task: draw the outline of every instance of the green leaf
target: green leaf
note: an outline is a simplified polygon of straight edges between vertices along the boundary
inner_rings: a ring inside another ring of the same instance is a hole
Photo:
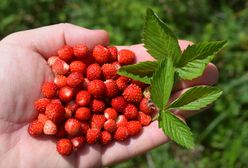
[[[176,37],[174,34],[164,22],[158,18],[158,17],[152,10],[148,8],[145,20],[144,31],[143,38],[144,46],[152,56],[158,60],[159,60],[163,59],[167,57],[171,57],[173,61],[173,62],[177,62],[179,59],[181,55],[181,51]]]
[[[137,64],[130,65],[121,67],[118,71],[118,74],[124,76],[140,81],[144,83],[148,84],[152,83],[150,81],[154,72],[158,65],[158,63],[156,62],[148,61],[144,61],[146,62],[141,62]]]
[[[180,78],[187,80],[191,80],[198,77],[202,75],[207,65],[214,57],[213,55],[207,57],[206,58],[201,60],[197,59],[187,63],[186,65],[180,68],[176,68],[176,72],[177,72]]]
[[[172,114],[171,113],[171,112],[167,110],[168,111],[162,111],[160,112],[159,121],[159,127],[163,129],[164,133],[177,143],[187,148],[193,148],[194,146],[194,142],[192,132],[191,132],[189,127],[182,121]]]
[[[168,109],[172,109],[189,110],[199,110],[209,105],[216,100],[221,96],[222,92],[219,88],[207,86],[197,86],[189,89],[178,98],[169,105]]]
[[[162,110],[167,103],[169,99],[173,85],[174,81],[174,67],[171,58],[168,58],[163,60],[159,63],[158,67],[154,73],[153,77],[151,81],[151,98],[154,103]]]
[[[178,67],[182,67],[186,65],[188,63],[192,61],[197,59],[201,60],[204,59],[209,56],[212,55],[216,54],[219,51],[227,44],[227,41],[213,41],[211,42],[203,42],[194,44],[186,48],[186,49],[183,53],[181,57],[178,65],[176,66]]]

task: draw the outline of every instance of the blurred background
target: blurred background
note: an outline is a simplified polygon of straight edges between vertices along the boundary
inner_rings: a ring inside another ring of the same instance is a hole
[[[189,124],[195,136],[197,145],[194,150],[187,150],[182,148],[171,142],[161,146],[147,153],[112,167],[117,168],[127,168],[131,167],[140,168],[186,168],[213,168],[217,167],[234,168],[248,167],[248,86],[248,50],[248,0],[242,0],[146,0],[48,0],[0,0],[0,39],[13,32],[61,22],[68,22],[89,28],[99,29],[97,28],[105,29],[110,32],[111,44],[115,45],[124,45],[140,43],[145,13],[147,7],[153,8],[158,14],[175,32],[179,38],[190,40],[194,42],[209,40],[228,40],[228,47],[218,55],[214,61],[220,70],[220,80],[218,85],[224,90],[224,94],[211,109],[206,112],[189,119]]]

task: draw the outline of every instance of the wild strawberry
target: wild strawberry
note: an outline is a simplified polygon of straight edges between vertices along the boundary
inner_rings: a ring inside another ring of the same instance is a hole
[[[91,96],[89,92],[85,90],[81,90],[83,91],[78,92],[76,96],[76,103],[81,106],[88,106],[86,105],[90,104],[91,100]]]
[[[137,118],[138,116],[138,111],[137,107],[132,104],[129,104],[125,107],[124,112],[124,116],[129,120],[133,120]]]
[[[106,131],[102,131],[104,132],[101,132],[100,139],[101,144],[105,145],[109,144],[112,140],[112,137],[110,133]]]
[[[75,114],[75,118],[81,121],[86,121],[90,119],[91,115],[90,109],[85,107],[81,107],[77,109]]]
[[[70,109],[65,107],[65,119],[68,119],[72,117],[73,115],[72,109],[71,111]]]
[[[81,122],[82,133],[85,135],[86,135],[88,129],[90,128],[88,122]]]
[[[109,62],[110,60],[111,55],[108,49],[105,47],[101,45],[98,45],[94,47],[93,52],[93,56],[96,61],[100,64],[103,64]]]
[[[109,80],[108,80],[104,82],[106,87],[106,90],[105,95],[110,98],[116,97],[118,95],[119,91],[118,87],[115,81],[111,79]]]
[[[151,116],[146,114],[142,112],[139,112],[138,119],[142,126],[146,126],[150,124],[151,120]]]
[[[127,102],[136,104],[140,102],[141,101],[143,96],[141,88],[140,89],[137,85],[133,84],[131,84],[126,88],[125,89],[122,95],[123,95],[123,96]]]
[[[80,89],[84,90],[87,90],[88,84],[91,82],[86,78],[85,77],[83,84],[82,83],[82,88]]]
[[[59,101],[61,100],[57,98],[55,99],[51,99],[51,102],[49,103],[57,103],[62,105],[61,101]]]
[[[56,123],[63,121],[65,117],[65,110],[63,106],[61,104],[57,103],[49,103],[51,104],[47,105],[45,113],[48,118],[49,119]]]
[[[73,48],[67,45],[65,46],[57,51],[59,52],[57,53],[59,58],[67,62],[71,61],[73,58]]]
[[[106,87],[103,81],[99,80],[94,80],[89,83],[87,88],[89,93],[91,94],[96,98],[100,98],[104,96],[105,95]]]
[[[68,119],[65,123],[65,130],[68,134],[72,136],[76,136],[80,134],[81,133],[82,133],[81,123],[76,119],[72,118]]]
[[[81,147],[82,147],[85,142],[85,138],[81,136],[77,136],[79,137],[76,137],[72,139],[71,138],[72,145],[73,143],[73,148],[75,151],[79,149]]]
[[[43,126],[44,126],[40,121],[36,120],[32,122],[29,124],[28,131],[28,133],[32,136],[39,136],[43,134]]]
[[[44,113],[46,109],[46,106],[50,103],[50,99],[45,98],[41,98],[41,99],[36,100],[34,104],[34,106],[37,112],[42,113]]]
[[[77,72],[74,72],[70,74],[67,78],[67,85],[71,87],[76,87],[83,83],[84,79],[83,75],[81,73]]]
[[[119,115],[116,121],[117,127],[125,127],[126,126],[128,121],[127,118],[123,115]]]
[[[79,45],[75,45],[73,48],[73,52],[76,58],[80,59],[84,59],[87,58],[89,50],[88,47],[82,44],[77,44]]]
[[[64,75],[68,74],[69,70],[69,65],[64,61],[60,59],[56,59],[52,66],[52,70],[55,75]]]
[[[57,126],[57,132],[55,136],[59,138],[64,138],[68,136],[67,132],[65,131],[64,124],[61,124]]]
[[[56,96],[57,92],[57,86],[52,82],[45,82],[42,86],[42,93],[44,97],[48,98],[52,98]]]
[[[117,57],[118,53],[117,48],[113,46],[109,46],[111,47],[108,47],[108,49],[110,53],[110,61],[112,62],[117,61]]]
[[[117,74],[117,68],[112,64],[106,63],[108,64],[103,64],[102,69],[101,67],[102,71],[103,75],[104,75],[105,79],[111,79],[115,78],[115,77]]]
[[[118,115],[117,111],[113,108],[106,108],[104,111],[104,115],[106,119],[111,119],[116,120]]]
[[[122,91],[127,87],[129,82],[129,78],[122,76],[120,76],[116,81],[117,86],[120,91]]]
[[[61,101],[67,102],[71,101],[74,95],[73,88],[66,86],[62,88],[61,88],[58,93],[58,95]]]
[[[86,75],[87,79],[92,80],[101,79],[102,77],[102,73],[101,68],[99,64],[92,64],[88,66],[86,71]]]
[[[86,139],[88,144],[92,144],[96,143],[100,136],[100,130],[99,129],[91,128],[92,129],[88,129],[86,136]]]
[[[138,121],[129,121],[126,126],[127,130],[129,135],[132,136],[138,135],[141,131],[142,127],[141,123]]]
[[[45,135],[55,135],[57,132],[57,127],[55,123],[50,120],[47,120],[44,125],[43,130],[43,131]]]
[[[151,114],[155,111],[155,107],[153,103],[152,103],[150,99],[146,98],[143,98],[140,103],[139,105],[139,109],[146,114]]]
[[[66,108],[72,111],[73,113],[77,110],[78,106],[74,101],[71,101],[66,104]]]
[[[127,139],[128,137],[128,132],[126,127],[118,127],[115,133],[114,134],[114,139],[118,141],[123,141]]]
[[[61,140],[57,141],[56,147],[59,154],[68,156],[69,155],[71,154],[73,150],[73,146],[72,142],[68,139],[59,139]]]
[[[56,56],[51,56],[53,57],[49,57],[47,62],[50,67],[54,64],[57,59],[60,59]]]
[[[54,84],[55,83],[57,87],[61,88],[65,86],[66,86],[67,82],[67,80],[66,76],[62,75],[56,75],[54,80]]]
[[[126,65],[133,64],[135,61],[135,56],[134,52],[130,51],[132,50],[123,49],[119,51],[118,54],[118,62],[122,65]]]
[[[100,113],[104,111],[105,107],[105,103],[104,102],[100,100],[94,99],[91,104],[91,109],[93,112],[94,113]]]
[[[148,85],[144,83],[137,80],[132,80],[132,84],[134,84],[140,87],[142,90],[146,88]]]
[[[86,64],[81,61],[73,61],[69,66],[71,72],[78,72],[82,74],[85,74],[86,72]]]
[[[46,115],[42,113],[39,113],[38,117],[38,121],[42,123],[44,126],[45,123],[48,119]]]
[[[116,97],[111,100],[111,104],[114,109],[118,112],[122,113],[127,105],[127,103],[123,96],[120,96]]]
[[[106,117],[105,119],[104,115],[93,114],[91,121],[91,128],[96,128],[100,130],[101,130],[101,129],[106,121]]]
[[[104,126],[103,126],[105,130],[109,132],[110,133],[116,132],[114,131],[117,129],[117,125],[115,121],[116,120],[110,119],[108,119],[104,124]]]

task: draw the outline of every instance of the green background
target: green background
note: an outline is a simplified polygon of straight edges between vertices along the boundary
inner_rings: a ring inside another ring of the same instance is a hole
[[[248,2],[244,0],[157,0],[83,0],[38,0],[34,1],[28,0],[0,0],[0,39],[13,32],[61,22],[69,22],[89,28],[98,28],[105,29],[110,32],[111,44],[117,45],[140,43],[141,36],[146,8],[149,7],[153,8],[164,21],[168,23],[178,36],[182,39],[192,40],[193,42],[209,40],[229,40],[228,47],[218,55],[214,61],[220,70],[220,80],[218,85],[224,90],[224,94],[208,112],[193,117],[189,120],[189,124],[193,131],[196,139],[197,145],[194,150],[187,150],[182,148],[171,142],[169,144],[163,145],[143,155],[114,166],[120,168],[133,167],[137,168],[141,167],[162,168],[160,167],[180,168],[231,167],[248,167],[248,87],[248,73],[246,73],[248,66]]]

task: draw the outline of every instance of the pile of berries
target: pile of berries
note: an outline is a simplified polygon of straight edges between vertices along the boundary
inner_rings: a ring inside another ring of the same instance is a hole
[[[65,46],[57,52],[58,56],[53,56],[48,59],[48,64],[51,68],[55,76],[54,82],[45,82],[42,86],[41,90],[43,97],[35,101],[34,106],[38,114],[38,118],[29,124],[28,131],[30,135],[35,137],[45,135],[53,136],[57,138],[57,151],[62,155],[70,155],[73,150],[77,150],[86,143],[91,144],[99,142],[104,145],[109,144],[112,140],[123,141],[132,136],[138,135],[141,131],[143,126],[149,125],[151,121],[151,115],[153,115],[155,108],[148,95],[142,94],[148,85],[117,74],[118,69],[122,66],[135,63],[135,55],[132,51],[125,49],[117,51],[117,47],[105,47],[97,44],[91,52],[85,45],[81,45],[69,46]]]

